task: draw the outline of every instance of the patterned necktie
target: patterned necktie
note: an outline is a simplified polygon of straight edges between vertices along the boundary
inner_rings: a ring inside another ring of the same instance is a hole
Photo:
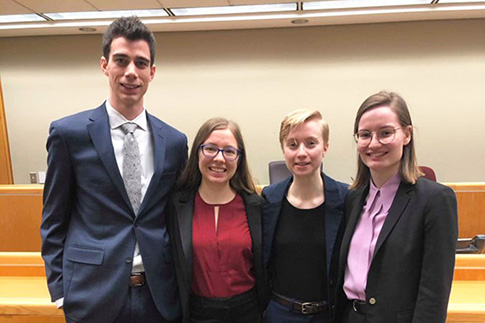
[[[141,200],[141,171],[139,147],[136,139],[134,136],[134,132],[138,126],[134,123],[126,123],[121,126],[125,134],[123,145],[123,181],[135,214],[139,213],[138,212]]]

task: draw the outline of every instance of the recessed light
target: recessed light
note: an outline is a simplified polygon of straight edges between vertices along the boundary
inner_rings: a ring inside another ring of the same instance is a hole
[[[296,20],[292,20],[291,23],[293,24],[300,25],[308,23],[308,20],[306,19],[294,19]]]
[[[95,28],[91,27],[80,27],[79,30],[83,32],[95,32],[96,30]]]

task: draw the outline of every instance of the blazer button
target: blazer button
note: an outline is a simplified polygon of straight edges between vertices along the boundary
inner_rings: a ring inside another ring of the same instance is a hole
[[[334,280],[330,280],[329,283],[332,287],[335,283]]]
[[[127,263],[131,263],[132,262],[132,258],[128,257],[125,259],[126,264]]]
[[[370,306],[371,305],[375,305],[376,303],[376,299],[374,298],[370,298],[369,301]]]

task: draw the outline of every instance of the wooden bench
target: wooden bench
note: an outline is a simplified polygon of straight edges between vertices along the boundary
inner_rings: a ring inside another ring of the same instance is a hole
[[[64,322],[62,310],[58,310],[55,305],[51,303],[44,274],[42,259],[39,252],[0,252],[0,323],[7,322],[14,323],[55,323]],[[485,255],[457,255],[454,280],[448,310],[448,319],[446,323],[485,322]]]
[[[50,297],[47,286],[43,262],[39,252],[0,252],[0,323],[59,323],[64,322],[63,310],[58,310],[55,305],[50,301]]]

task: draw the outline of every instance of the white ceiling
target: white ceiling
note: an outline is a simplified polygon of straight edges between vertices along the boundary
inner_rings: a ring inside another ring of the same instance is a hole
[[[145,18],[141,19],[154,31],[220,30],[229,29],[267,28],[327,25],[423,20],[485,18],[485,1],[459,4],[437,4],[402,6],[323,10],[315,11],[298,11],[274,13],[220,15],[179,17]],[[258,4],[299,2],[294,0],[0,0],[0,15],[5,15],[62,12],[119,10],[138,9],[161,9]],[[37,23],[0,23],[0,37],[42,35],[81,34],[86,33],[78,29],[82,27],[94,27],[93,33],[103,33],[110,20],[99,20],[55,21],[49,21]],[[292,23],[295,19],[303,19],[309,21],[305,24],[299,25]]]

